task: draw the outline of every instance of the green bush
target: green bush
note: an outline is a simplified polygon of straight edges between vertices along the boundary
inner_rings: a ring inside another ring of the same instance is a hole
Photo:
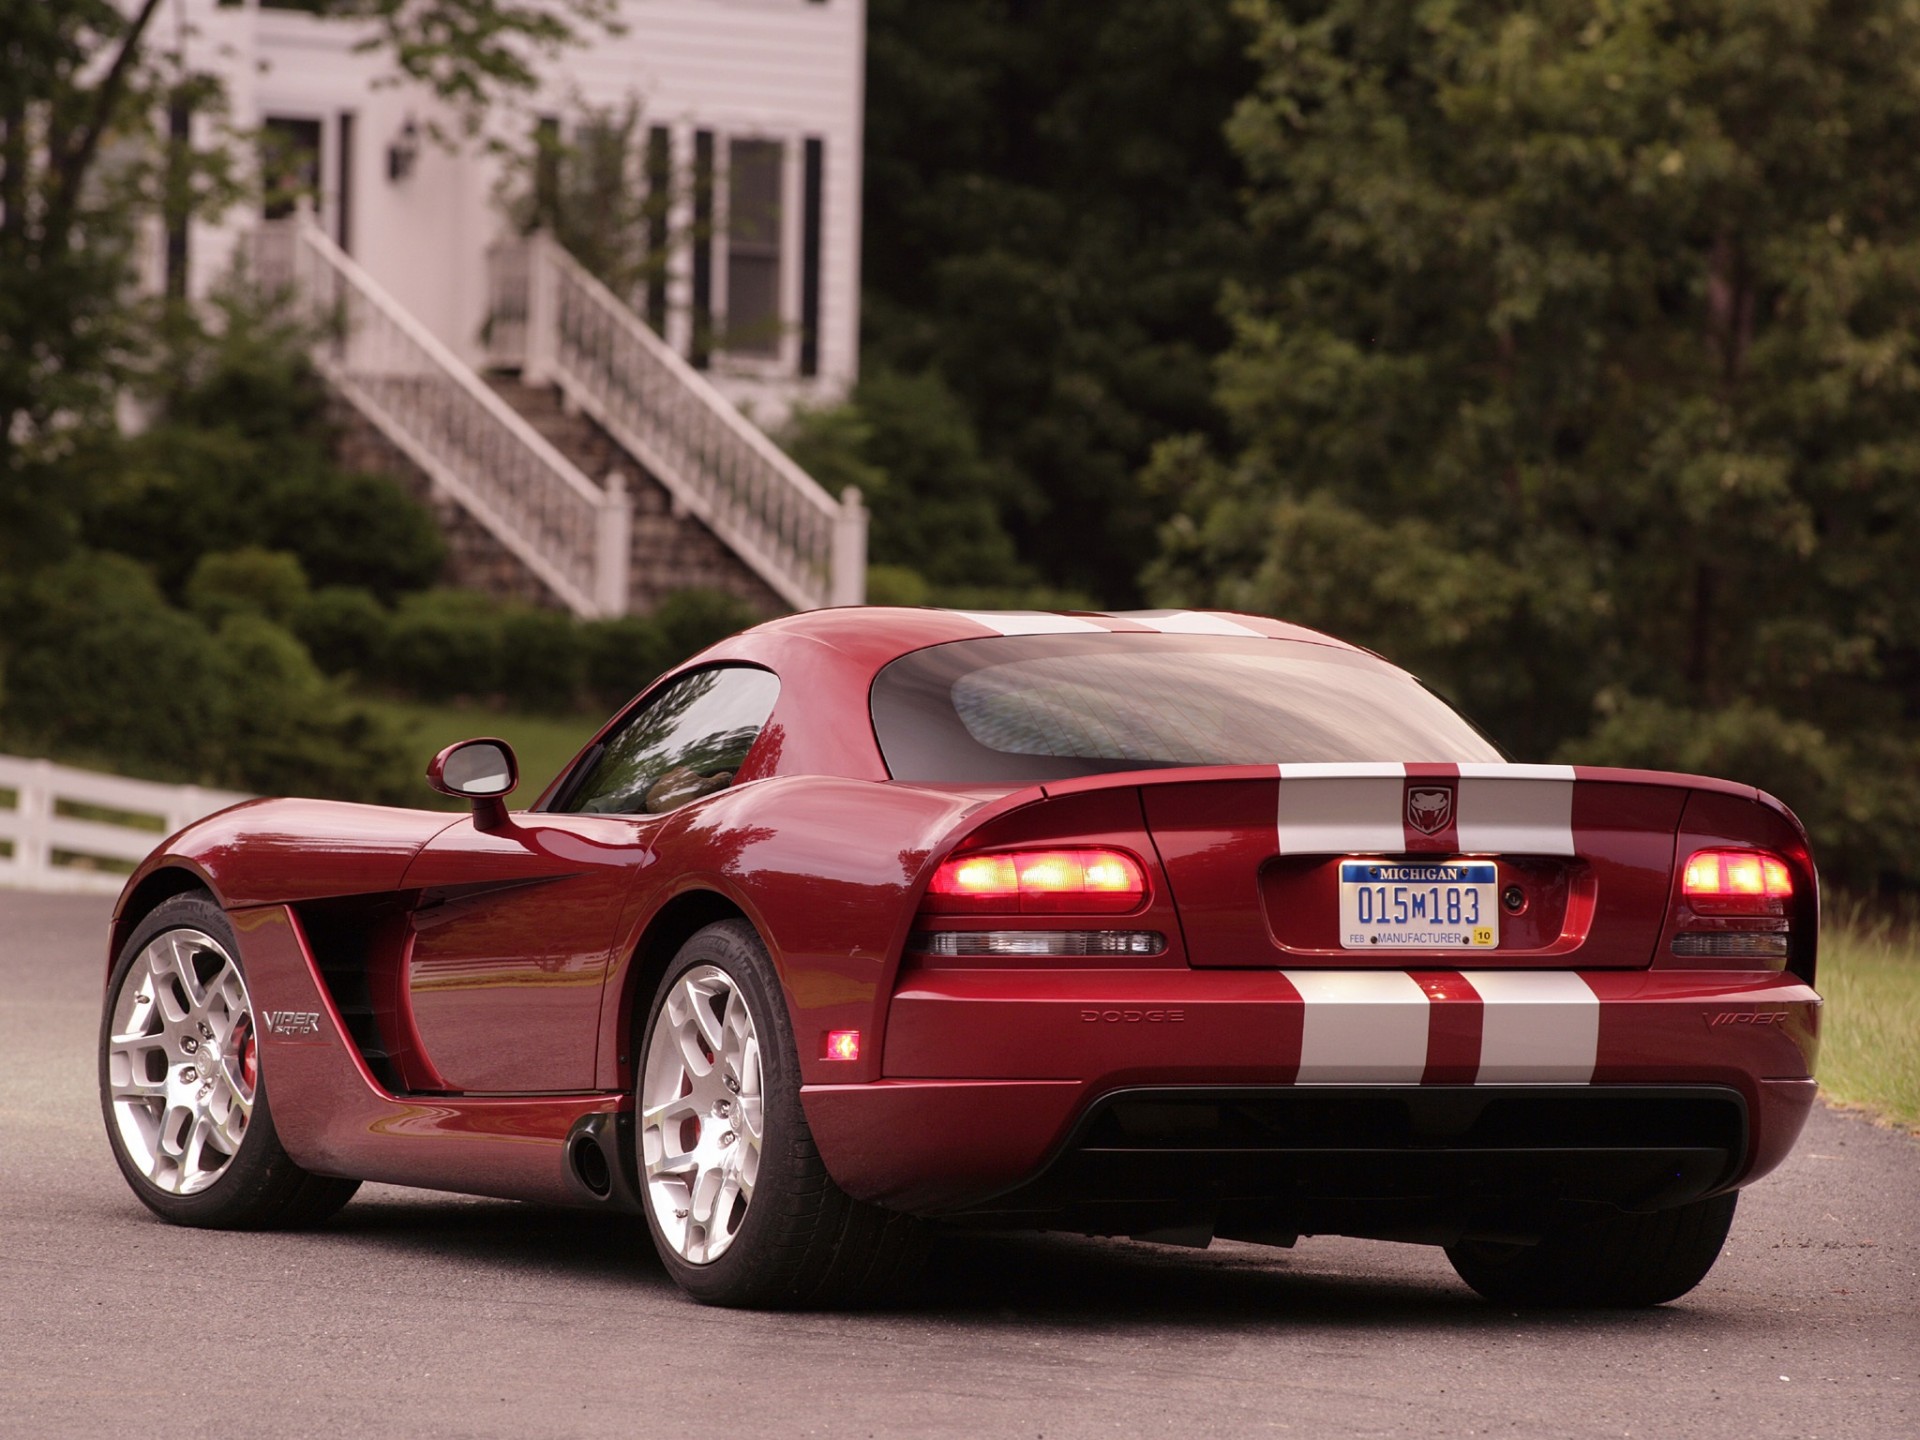
[[[584,626],[588,687],[598,707],[610,710],[623,705],[670,665],[667,641],[659,626],[649,617],[627,616],[592,622]]]
[[[85,551],[35,577],[16,600],[6,628],[10,653],[3,715],[8,732],[37,747],[101,752],[142,767],[173,766],[192,776],[205,775],[218,751],[221,706],[214,640],[200,623],[167,605],[150,575],[131,559],[109,554]]]
[[[734,633],[757,623],[760,617],[748,603],[725,592],[701,588],[688,588],[670,594],[656,608],[652,617],[664,639],[665,665],[676,664]]]
[[[404,597],[393,617],[381,660],[381,677],[397,691],[430,700],[491,696],[501,688],[501,618],[498,603],[480,593],[455,590],[431,590]]]
[[[229,613],[215,635],[189,614],[169,606],[149,573],[125,556],[84,552],[41,573],[15,598],[5,619],[9,647],[7,692],[0,716],[11,742],[162,777],[262,791],[393,803],[417,795],[410,755],[398,734],[321,675],[298,640],[260,612]]]
[[[499,655],[497,667],[501,692],[511,707],[535,711],[568,712],[578,708],[587,677],[588,640],[585,626],[566,613],[545,609],[519,608],[503,613],[499,621]]]
[[[217,638],[217,671],[223,723],[223,781],[272,794],[299,794],[393,803],[419,798],[408,746],[396,728],[349,700],[341,687],[322,676],[297,638],[258,614],[235,614],[222,623]]]
[[[307,579],[298,559],[289,553],[251,546],[231,551],[211,552],[202,556],[186,583],[185,596],[188,608],[206,624],[216,627],[229,616],[246,613],[258,614],[283,625],[302,608],[310,595]]]
[[[376,674],[386,646],[392,619],[370,591],[358,587],[328,586],[312,593],[293,613],[290,626],[323,671],[331,675],[351,674],[367,677]]]

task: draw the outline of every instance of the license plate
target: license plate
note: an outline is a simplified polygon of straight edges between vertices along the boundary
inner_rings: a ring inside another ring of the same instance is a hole
[[[1376,860],[1345,860],[1339,866],[1340,946],[1349,949],[1493,949],[1498,943],[1498,900],[1497,867],[1490,861],[1399,862]]]

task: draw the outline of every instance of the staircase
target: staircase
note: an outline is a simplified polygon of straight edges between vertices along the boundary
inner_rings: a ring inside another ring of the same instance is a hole
[[[304,215],[260,225],[253,240],[254,277],[267,290],[286,293],[322,336],[313,353],[317,367],[348,405],[427,478],[436,499],[452,502],[527,571],[553,600],[581,616],[608,616],[650,606],[670,589],[744,578],[770,609],[860,603],[864,593],[866,518],[856,490],[835,501],[565,252],[540,236],[492,252],[490,342],[497,360],[518,362],[520,379],[486,381],[433,336]]]

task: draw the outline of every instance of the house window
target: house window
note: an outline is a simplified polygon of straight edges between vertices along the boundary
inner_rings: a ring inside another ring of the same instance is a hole
[[[763,140],[734,140],[729,145],[726,286],[726,350],[737,355],[777,359],[781,340],[780,285],[782,211],[783,148],[781,143]]]
[[[304,195],[319,209],[321,177],[322,124],[317,120],[269,116],[265,121],[261,135],[261,164],[264,193],[264,217],[269,220],[284,219],[293,213],[297,200]]]

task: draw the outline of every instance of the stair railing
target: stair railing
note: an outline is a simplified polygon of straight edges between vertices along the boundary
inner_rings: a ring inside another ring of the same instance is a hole
[[[304,211],[287,220],[263,222],[254,233],[253,259],[255,280],[271,291],[284,291],[319,336],[313,360],[332,386],[428,475],[432,484],[467,510],[567,607],[580,616],[619,615],[627,610],[632,506],[620,485],[601,490],[335,244]]]
[[[594,419],[665,488],[789,603],[800,609],[864,601],[867,515],[853,486],[834,499],[630,309],[551,238],[538,231],[523,242],[505,242],[490,251],[495,356],[517,360],[528,384],[556,384],[566,398]]]

